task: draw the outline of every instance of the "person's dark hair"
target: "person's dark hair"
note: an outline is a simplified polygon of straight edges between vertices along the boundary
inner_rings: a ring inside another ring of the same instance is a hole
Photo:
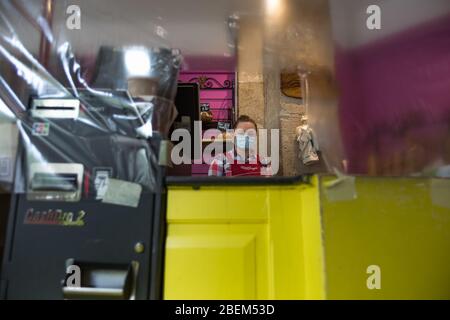
[[[250,117],[246,115],[242,115],[240,116],[239,116],[235,123],[233,128],[234,128],[235,130],[239,123],[244,122],[249,122],[253,124],[255,128],[256,131],[257,129],[257,125],[255,121]]]

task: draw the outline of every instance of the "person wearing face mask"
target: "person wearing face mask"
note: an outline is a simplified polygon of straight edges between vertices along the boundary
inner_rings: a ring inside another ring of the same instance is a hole
[[[237,120],[234,127],[234,150],[231,150],[223,154],[220,154],[213,159],[210,165],[208,173],[209,176],[268,176],[272,175],[270,165],[267,160],[261,159],[257,152],[257,126],[255,121],[248,116],[242,115]]]

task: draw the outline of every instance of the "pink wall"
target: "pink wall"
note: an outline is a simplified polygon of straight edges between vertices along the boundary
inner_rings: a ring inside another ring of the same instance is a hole
[[[213,121],[227,121],[231,123],[233,103],[233,91],[231,87],[234,83],[235,79],[235,72],[218,71],[214,72],[212,71],[204,72],[200,71],[196,72],[190,70],[189,72],[182,71],[179,77],[179,82],[198,82],[195,80],[201,77],[205,77],[209,79],[205,85],[211,89],[200,89],[200,103],[209,103],[213,117]],[[192,172],[192,176],[206,176],[208,173],[209,164],[193,164],[191,168]],[[231,88],[224,90],[214,90],[223,87],[223,86]]]
[[[191,82],[200,77],[206,77],[212,79],[207,82],[213,90],[205,89],[207,90],[200,90],[200,103],[209,103],[213,116],[213,120],[218,121],[230,121],[232,116],[233,98],[233,91],[231,88],[226,90],[214,90],[219,89],[223,86],[234,83],[235,79],[235,73],[221,71],[211,72],[213,71],[205,72],[194,72],[192,71],[188,72],[182,71],[179,77],[179,82]]]
[[[229,57],[222,56],[192,55],[184,55],[183,58],[182,72],[235,72],[237,63],[235,56]]]
[[[446,152],[443,148],[445,140],[450,138],[450,15],[418,27],[353,50],[337,50],[336,59],[336,69],[340,92],[340,122],[346,155],[349,161],[349,172],[358,174],[367,173],[369,169],[368,163],[370,154],[375,154],[378,174],[404,174],[420,171],[426,165],[437,159]]]

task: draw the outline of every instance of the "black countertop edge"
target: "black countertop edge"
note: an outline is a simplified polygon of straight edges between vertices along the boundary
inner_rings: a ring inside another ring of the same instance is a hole
[[[309,183],[311,177],[307,175],[299,175],[301,176],[283,177],[214,177],[201,177],[179,176],[166,176],[166,184],[169,186],[191,186],[195,187],[208,186],[213,186],[246,185],[256,186],[261,185],[289,185],[301,183]]]

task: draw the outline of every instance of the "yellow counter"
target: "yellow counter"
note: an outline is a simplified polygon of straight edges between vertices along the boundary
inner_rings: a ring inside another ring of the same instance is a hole
[[[168,229],[166,247],[164,287],[164,299],[361,299],[450,298],[450,205],[444,194],[450,198],[450,180],[349,178],[340,180],[330,177],[313,177],[309,183],[229,185],[224,184],[196,187],[188,185],[168,185],[167,219]],[[368,284],[375,275],[366,272],[370,266],[379,266],[376,281],[382,287],[369,289]]]

